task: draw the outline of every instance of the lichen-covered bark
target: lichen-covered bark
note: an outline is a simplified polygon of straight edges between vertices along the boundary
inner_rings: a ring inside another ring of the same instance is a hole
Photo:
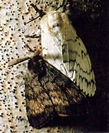
[[[38,15],[35,10],[29,5],[34,2],[33,0],[29,1],[30,0],[17,0],[3,1],[1,0],[0,3],[0,132],[9,133],[15,132],[19,133],[30,132],[28,133],[37,132],[49,132],[53,133],[62,132],[60,133],[80,132],[87,131],[87,123],[83,124],[81,121],[78,125],[69,123],[67,126],[46,127],[39,130],[32,128],[29,124],[26,113],[25,94],[25,80],[24,78],[26,73],[27,67],[27,61],[9,68],[7,63],[14,58],[22,57],[31,53],[28,48],[28,44],[32,49],[40,48],[40,39],[32,38],[27,38],[26,35],[32,35],[37,34],[38,36],[39,22],[40,18],[27,24],[26,23]],[[79,34],[82,38],[85,43],[89,53],[92,60],[92,64],[95,71],[97,84],[97,89],[96,96],[91,100],[92,104],[94,119],[89,121],[95,121],[93,127],[91,127],[91,131],[106,131],[106,112],[107,114],[106,106],[107,108],[106,101],[106,88],[109,83],[107,80],[106,74],[108,70],[107,68],[108,64],[107,59],[106,31],[105,30],[106,24],[106,20],[105,18],[106,14],[105,10],[107,5],[101,0],[95,2],[91,2],[87,1],[88,2],[72,1],[71,10],[72,12],[70,18],[73,22],[74,26]],[[43,0],[43,7],[45,1]],[[37,5],[40,7],[40,3]],[[56,121],[55,119],[55,123],[59,123]]]

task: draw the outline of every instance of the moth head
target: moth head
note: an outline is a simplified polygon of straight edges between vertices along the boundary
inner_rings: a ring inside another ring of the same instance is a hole
[[[48,12],[47,17],[47,25],[49,30],[56,33],[57,32],[62,28],[63,24],[62,20],[63,22],[60,12],[54,11],[50,11],[52,12]]]
[[[41,74],[42,76],[45,72],[44,67],[43,58],[41,56],[37,55],[31,59],[30,60],[28,63],[28,67],[29,71],[36,73],[37,75],[41,77]]]

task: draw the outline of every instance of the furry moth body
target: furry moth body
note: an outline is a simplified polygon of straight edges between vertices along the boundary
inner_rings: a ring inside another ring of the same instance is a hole
[[[56,10],[58,11],[51,9],[42,17],[40,25],[41,27],[41,37],[42,51],[42,55],[46,61],[47,60],[50,64],[52,64],[59,70],[64,74],[70,78],[76,85],[80,87],[81,91],[82,89],[84,93],[90,96],[92,96],[95,94],[96,86],[94,71],[92,69],[91,62],[88,54],[83,42],[82,41],[77,35],[75,30],[68,18],[66,13],[63,13],[60,9]]]
[[[30,125],[36,128],[40,128],[43,126],[51,119],[57,114],[61,116],[73,116],[82,115],[87,113],[90,111],[89,107],[89,103],[87,99],[87,96],[67,77],[57,69],[46,61],[41,57],[38,55],[37,55],[31,59],[30,60],[28,64],[29,73],[28,76],[25,89],[26,103],[27,114]]]

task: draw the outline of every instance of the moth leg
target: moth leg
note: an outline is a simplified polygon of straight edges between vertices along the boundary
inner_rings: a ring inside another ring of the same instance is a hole
[[[41,40],[41,33],[40,29],[38,29],[35,34],[31,35],[25,35],[26,38],[30,38],[34,39],[34,38],[38,40]],[[30,50],[30,51],[34,52],[34,50],[28,43],[27,46]]]
[[[40,55],[42,51],[42,49],[35,49],[35,50],[28,45],[30,44],[27,44],[27,46],[30,50],[30,51],[34,53],[34,57],[36,55]]]
[[[59,116],[64,117],[68,117],[70,115],[58,113]]]
[[[38,12],[39,13],[39,17],[43,17],[45,14],[45,12],[41,11],[43,10],[38,9],[36,5],[32,4],[30,5],[35,9],[36,13]]]
[[[39,30],[34,34],[32,35],[25,35],[26,38],[32,38],[33,39],[34,38],[38,40],[42,39],[41,38],[41,34]],[[37,49],[36,48],[32,48],[28,43],[27,46],[31,52],[33,52]]]
[[[33,34],[35,35],[25,35],[25,37],[30,38],[41,38],[41,35]]]
[[[61,8],[63,9],[63,12],[65,12],[67,3],[67,0],[63,0],[61,5],[55,10],[57,10]]]
[[[41,11],[43,10],[38,9],[36,5],[32,4],[31,5],[35,10],[37,14],[38,11],[39,14],[40,15],[26,23],[27,24],[35,20],[40,17],[42,18],[45,14],[45,12]]]

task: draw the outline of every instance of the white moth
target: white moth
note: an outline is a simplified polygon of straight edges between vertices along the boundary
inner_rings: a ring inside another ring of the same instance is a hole
[[[41,29],[41,37],[42,51],[42,55],[44,58],[46,60],[51,64],[61,71],[64,74],[70,78],[76,85],[80,87],[80,88],[86,95],[93,96],[95,93],[96,88],[95,77],[94,73],[92,69],[91,62],[88,54],[83,42],[82,41],[77,35],[75,30],[68,18],[66,13],[64,13],[60,10],[57,10],[49,9],[46,14],[46,15],[43,16],[40,23]]]

